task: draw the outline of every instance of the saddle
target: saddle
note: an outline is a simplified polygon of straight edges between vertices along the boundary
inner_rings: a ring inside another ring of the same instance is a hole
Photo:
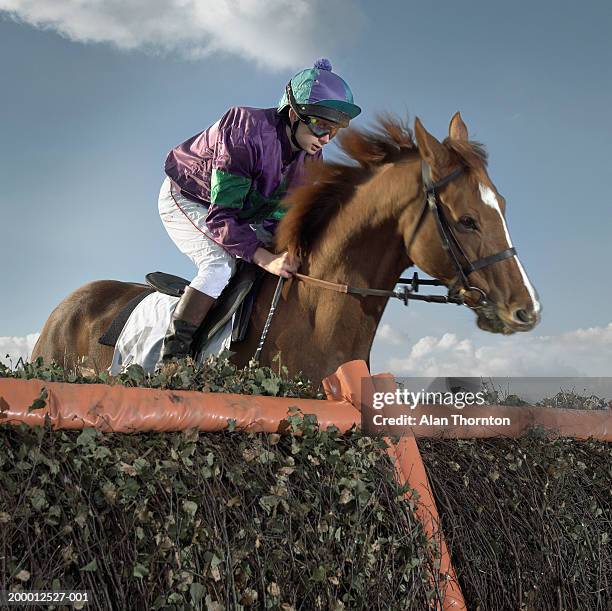
[[[198,354],[208,343],[213,336],[236,314],[232,329],[232,342],[242,342],[246,336],[252,308],[262,280],[266,272],[258,266],[238,259],[236,271],[195,334],[191,352]],[[102,344],[114,347],[128,317],[142,299],[154,291],[180,298],[190,281],[168,273],[156,271],[145,275],[146,282],[151,288],[131,301],[125,306],[98,341]]]

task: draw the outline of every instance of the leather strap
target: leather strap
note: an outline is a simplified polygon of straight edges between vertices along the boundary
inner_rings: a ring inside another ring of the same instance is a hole
[[[387,297],[398,296],[394,291],[392,291],[381,289],[373,289],[357,287],[353,287],[345,284],[335,283],[315,278],[304,274],[297,273],[293,276],[306,283],[325,289],[345,294],[355,294],[363,296],[372,296]]]
[[[513,247],[509,248],[496,254],[485,257],[480,259],[474,263],[470,263],[468,269],[468,273],[470,273],[494,263],[498,262],[516,255],[516,249]]]
[[[340,284],[315,278],[304,274],[296,273],[293,276],[306,283],[329,290],[332,290],[336,292],[343,293],[348,293],[349,289],[348,285],[344,284]]]

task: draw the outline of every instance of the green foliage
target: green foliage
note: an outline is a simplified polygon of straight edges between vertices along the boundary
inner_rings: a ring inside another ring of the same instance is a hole
[[[301,375],[289,378],[286,366],[279,366],[277,372],[268,367],[260,367],[253,361],[247,366],[241,369],[230,362],[228,353],[219,357],[209,357],[202,366],[196,366],[191,359],[184,359],[166,366],[154,374],[148,374],[138,365],[130,365],[123,373],[113,377],[105,372],[95,373],[82,366],[69,371],[55,363],[46,364],[40,357],[31,363],[21,363],[18,368],[12,369],[0,362],[0,378],[29,379],[40,379],[51,382],[65,382],[81,384],[116,384],[131,387],[138,387],[179,390],[194,390],[206,392],[223,392],[250,395],[261,395],[323,399],[324,395],[309,381]],[[36,400],[30,409],[44,407],[45,395]]]
[[[335,428],[320,432],[312,416],[290,415],[292,433],[287,436],[239,433],[203,434],[192,430],[184,433],[124,435],[104,434],[90,428],[82,431],[53,431],[49,428],[0,427],[0,545],[6,556],[0,566],[0,589],[49,589],[56,580],[65,589],[87,589],[94,594],[93,609],[183,608],[234,609],[246,608],[293,609],[426,608],[432,595],[426,571],[427,542],[412,513],[412,502],[403,498],[382,441],[368,438],[355,431],[341,437]]]

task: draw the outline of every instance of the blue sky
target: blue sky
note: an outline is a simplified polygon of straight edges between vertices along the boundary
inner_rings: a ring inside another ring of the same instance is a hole
[[[532,333],[509,337],[492,336],[477,329],[473,315],[464,307],[390,303],[373,352],[372,370],[421,375],[468,371],[504,375],[607,375],[612,358],[610,166],[612,87],[612,5],[608,2],[588,2],[441,3],[290,2],[279,0],[241,2],[109,1],[90,8],[72,0],[0,0],[0,142],[2,294],[0,302],[0,349],[23,351],[57,303],[73,289],[95,278],[141,281],[146,272],[161,269],[190,278],[192,265],[169,240],[158,217],[156,203],[167,150],[214,122],[230,105],[274,106],[291,74],[323,55],[331,58],[335,70],[349,82],[364,112],[355,125],[367,126],[381,110],[421,118],[428,130],[442,140],[453,112],[460,110],[473,138],[486,144],[490,157],[490,176],[507,200],[507,217],[512,238],[545,309],[542,322]]]

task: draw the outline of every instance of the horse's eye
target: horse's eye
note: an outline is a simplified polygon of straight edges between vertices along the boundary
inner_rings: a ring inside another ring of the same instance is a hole
[[[463,227],[470,230],[474,230],[478,227],[476,222],[475,219],[469,216],[462,216],[459,221]]]

